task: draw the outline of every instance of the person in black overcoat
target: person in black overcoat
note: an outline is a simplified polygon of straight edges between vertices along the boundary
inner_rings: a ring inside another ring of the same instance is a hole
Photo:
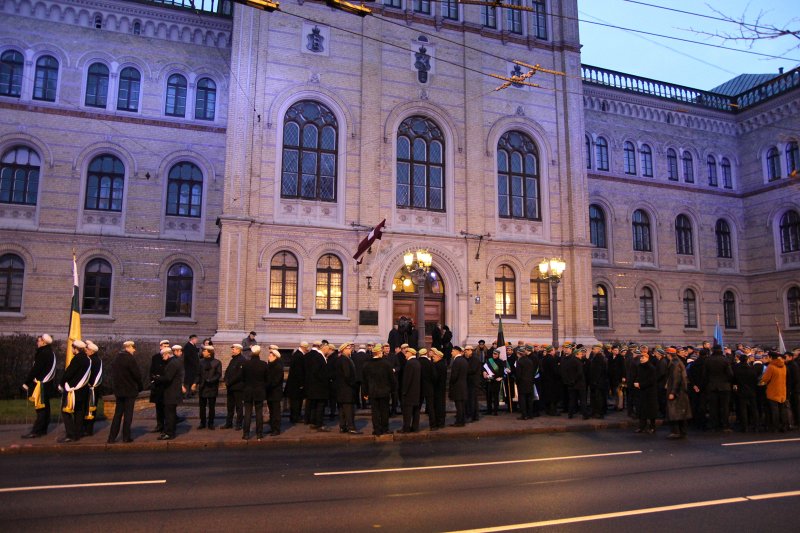
[[[306,356],[305,377],[305,391],[306,397],[309,401],[310,427],[315,430],[320,431],[331,431],[323,425],[323,414],[325,403],[330,399],[330,381],[329,372],[325,357],[321,351],[321,342],[313,342],[312,348]]]
[[[468,421],[478,421],[480,417],[479,409],[478,394],[482,384],[483,366],[478,357],[474,357],[474,349],[471,345],[464,348],[464,356],[468,363],[467,380],[468,384],[467,395],[467,401],[465,407],[465,416]]]
[[[519,419],[523,420],[527,420],[532,417],[533,409],[533,394],[535,371],[535,362],[531,353],[526,350],[520,351],[516,366],[516,380],[520,413]]]
[[[73,356],[62,377],[60,388],[63,392],[62,401],[62,409],[66,435],[60,442],[73,442],[80,439],[83,421],[88,409],[88,396],[89,392],[88,381],[91,365],[90,359],[84,351],[86,346],[83,341],[75,340],[71,347]],[[66,410],[71,394],[74,398],[73,409]]]
[[[416,350],[412,348],[407,348],[405,352],[406,362],[403,369],[401,387],[401,403],[403,418],[403,425],[401,433],[410,433],[419,431],[420,402],[421,392],[421,368],[420,363],[416,356]]]
[[[564,356],[561,361],[560,368],[561,377],[563,384],[567,387],[568,397],[568,417],[571,418],[577,413],[579,402],[581,410],[584,419],[588,419],[590,415],[587,403],[586,382],[585,377],[584,366],[585,348],[581,347],[577,348],[573,356],[571,346],[564,346]]]
[[[359,434],[362,433],[355,428],[354,410],[357,392],[356,381],[356,371],[355,366],[352,360],[353,343],[343,343],[339,348],[339,356],[335,362],[334,387],[334,394],[340,408],[340,416],[339,420],[340,432],[347,433]]]
[[[432,375],[433,381],[433,403],[435,407],[435,415],[434,428],[440,429],[445,427],[446,413],[447,370],[448,371],[447,363],[442,352],[437,349],[431,351],[433,355]]]
[[[595,345],[592,349],[591,358],[589,362],[589,381],[591,392],[591,408],[593,417],[602,419],[605,415],[607,407],[607,400],[609,388],[609,376],[607,359],[600,345]]]
[[[373,357],[365,363],[362,375],[363,380],[364,394],[371,406],[373,435],[378,436],[391,433],[389,429],[389,401],[395,385],[393,368],[384,357],[382,346],[378,343],[373,349]]]
[[[243,345],[236,343],[231,345],[231,358],[225,371],[223,379],[226,385],[226,409],[227,411],[226,422],[221,428],[228,429],[234,428],[234,422],[236,430],[241,430],[243,421],[243,394],[244,386],[242,374],[242,370],[245,359],[243,352]]]
[[[651,363],[649,353],[643,351],[639,358],[639,362],[635,381],[633,382],[633,386],[638,392],[639,405],[638,409],[639,419],[639,427],[635,432],[655,434],[655,420],[658,414],[657,377],[657,370],[654,364]]]
[[[469,363],[463,356],[463,352],[460,346],[454,346],[452,349],[452,358],[449,382],[449,397],[454,402],[456,410],[456,420],[453,427],[463,427],[465,424],[465,407],[468,391],[467,376]]]
[[[434,372],[433,363],[429,357],[429,353],[425,348],[419,351],[420,356],[418,359],[420,364],[421,380],[421,402],[424,402],[430,430],[434,430],[438,429],[436,419],[437,419],[434,392]]]
[[[192,395],[190,388],[194,383],[199,369],[200,359],[200,352],[197,346],[198,338],[195,334],[189,336],[188,342],[184,346],[182,352],[182,357],[179,357],[182,361],[184,368],[184,381],[183,385],[185,390],[184,394]]]
[[[250,431],[253,411],[255,408],[256,435],[259,440],[263,438],[263,405],[266,398],[269,368],[268,363],[260,359],[261,347],[257,345],[251,345],[251,358],[243,364],[243,370],[244,392],[243,390],[244,410],[243,439],[247,441],[250,437]]]
[[[355,367],[356,379],[356,407],[360,409],[362,408],[366,408],[366,403],[364,400],[364,395],[362,390],[363,378],[363,370],[365,363],[371,358],[371,353],[367,353],[367,347],[363,344],[354,352],[351,357]],[[372,346],[368,347],[371,351]]]
[[[197,429],[205,429],[206,427],[210,430],[215,429],[215,412],[216,400],[218,395],[219,383],[222,377],[221,362],[215,358],[215,349],[213,345],[204,345],[201,350],[202,356],[195,381],[192,386],[192,390],[197,392],[199,403],[199,413],[200,423]]]
[[[162,350],[162,354],[166,359],[166,363],[162,374],[158,379],[163,387],[164,417],[164,424],[163,433],[160,435],[159,440],[173,440],[176,436],[177,414],[177,406],[182,403],[183,395],[186,394],[186,388],[183,384],[185,378],[182,358],[175,356],[173,350],[167,348]]]
[[[706,395],[706,399],[709,416],[709,422],[712,430],[730,431],[729,416],[729,408],[733,377],[731,366],[724,356],[721,347],[714,345],[711,355],[706,361],[703,370],[703,389]]]
[[[164,421],[163,385],[159,380],[168,359],[162,354],[162,350],[171,348],[169,340],[162,340],[159,345],[159,350],[152,356],[148,373],[150,384],[149,391],[150,389],[149,401],[154,404],[156,417],[156,427],[151,431],[154,433],[163,433]]]
[[[557,358],[553,347],[548,345],[545,348],[540,366],[541,384],[541,400],[547,416],[558,416],[558,412],[557,408],[561,389],[561,383]]]
[[[276,436],[281,434],[281,424],[283,389],[283,381],[284,371],[280,352],[275,349],[271,349],[268,355],[266,394],[266,399],[269,411],[270,436]]]
[[[86,353],[90,360],[91,367],[89,379],[87,386],[87,411],[82,422],[82,436],[92,436],[94,433],[94,424],[96,417],[97,400],[101,394],[100,388],[104,377],[103,362],[99,352],[99,348],[91,340],[86,340]]]
[[[35,438],[46,435],[51,415],[50,406],[50,399],[56,396],[55,378],[56,364],[56,357],[52,347],[52,337],[47,334],[43,334],[36,338],[37,347],[32,368],[29,372],[22,387],[25,391],[27,396],[31,397],[34,393],[38,383],[39,387],[38,391],[40,404],[35,406],[36,419],[30,432],[21,437],[26,438]]]
[[[322,346],[323,354],[326,359],[328,369],[329,381],[329,397],[327,403],[329,411],[329,420],[335,420],[338,412],[338,403],[336,399],[336,390],[333,384],[335,378],[338,359],[340,356],[335,346],[328,344]]]
[[[741,432],[755,432],[758,427],[758,415],[756,398],[758,387],[758,383],[760,376],[755,368],[749,363],[747,354],[742,353],[739,357],[738,363],[733,366],[733,379],[737,410],[737,419]]]
[[[114,414],[107,443],[115,443],[121,424],[122,428],[123,443],[133,442],[131,434],[131,427],[135,401],[139,392],[143,389],[142,376],[138,365],[134,357],[136,350],[134,342],[129,340],[123,343],[123,350],[118,353],[114,360],[112,368],[113,390],[116,401]]]
[[[301,420],[302,405],[304,397],[305,375],[305,357],[309,350],[309,346],[307,342],[302,342],[298,348],[293,352],[289,367],[284,393],[289,400],[289,406],[290,414],[289,419],[291,423],[299,423]]]

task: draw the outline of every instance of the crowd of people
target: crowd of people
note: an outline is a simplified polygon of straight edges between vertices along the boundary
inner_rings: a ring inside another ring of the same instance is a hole
[[[445,428],[447,399],[455,405],[454,427],[478,421],[482,415],[496,416],[509,411],[524,421],[539,416],[604,417],[609,410],[624,411],[639,422],[637,433],[655,434],[657,418],[670,424],[669,439],[686,438],[690,424],[702,431],[732,432],[731,413],[740,432],[796,430],[800,413],[800,348],[782,353],[741,345],[731,348],[704,343],[700,346],[654,346],[627,344],[585,346],[568,342],[558,347],[518,342],[516,346],[479,341],[476,346],[453,346],[446,337],[446,354],[440,339],[428,349],[411,346],[393,330],[386,344],[373,343],[357,345],[346,341],[337,347],[327,341],[301,342],[285,366],[279,346],[261,347],[254,332],[230,347],[230,360],[224,372],[210,338],[200,343],[194,334],[183,346],[164,339],[150,361],[149,374],[143,377],[133,356],[137,346],[128,340],[112,362],[111,374],[116,406],[107,442],[115,442],[121,428],[123,442],[132,442],[131,425],[135,401],[141,391],[149,387],[149,400],[155,405],[156,427],[160,441],[176,438],[177,407],[187,397],[196,395],[199,408],[199,431],[216,429],[216,400],[224,383],[226,411],[223,429],[241,430],[243,439],[250,439],[253,419],[256,439],[280,434],[285,402],[290,424],[306,424],[315,431],[328,432],[325,416],[338,421],[339,432],[361,434],[355,423],[356,408],[371,408],[373,436],[389,434],[389,417],[402,414],[401,434],[419,432],[423,405],[430,432]],[[93,433],[99,388],[103,380],[103,363],[93,342],[76,340],[71,346],[72,358],[60,379],[56,380],[56,359],[50,335],[39,335],[33,366],[23,387],[36,408],[37,418],[26,439],[46,434],[50,417],[49,398],[61,395],[65,435],[59,442],[72,442]],[[269,414],[267,434],[264,427],[264,404]]]

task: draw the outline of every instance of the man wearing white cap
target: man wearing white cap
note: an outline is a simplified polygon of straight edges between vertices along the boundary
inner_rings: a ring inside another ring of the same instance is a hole
[[[42,334],[37,339],[37,347],[34,359],[34,363],[22,387],[34,405],[36,412],[36,420],[30,432],[22,438],[36,438],[46,434],[50,418],[50,398],[56,397],[56,392],[54,379],[56,371],[56,357],[52,347],[52,337],[47,334]]]
[[[149,401],[155,405],[156,427],[151,432],[158,433],[163,433],[164,421],[163,384],[160,383],[159,379],[163,372],[167,360],[162,353],[163,349],[170,349],[170,341],[166,339],[160,341],[159,346],[159,350],[152,356],[149,370],[150,388],[150,394]]]
[[[180,345],[175,345],[173,349],[167,348],[162,349],[162,354],[166,361],[163,373],[159,378],[159,382],[163,385],[164,393],[163,399],[164,405],[164,424],[163,433],[160,435],[159,440],[170,440],[174,439],[176,435],[177,415],[177,405],[182,403],[183,396],[186,392],[186,388],[183,384],[185,379],[183,362],[180,358],[173,355],[176,347],[180,349]]]
[[[73,356],[63,375],[59,389],[63,392],[62,401],[62,407],[66,436],[57,442],[68,443],[78,441],[81,435],[82,423],[88,407],[88,385],[91,368],[91,363],[85,352],[86,345],[83,341],[75,340],[72,344],[71,348]]]
[[[224,378],[227,394],[226,398],[227,416],[225,425],[222,426],[223,429],[230,429],[234,427],[234,414],[236,415],[235,426],[236,430],[241,430],[243,421],[243,396],[244,386],[242,370],[245,359],[243,353],[243,345],[236,343],[231,345],[231,359],[225,371]]]
[[[122,428],[123,442],[128,443],[133,441],[131,434],[132,419],[136,397],[143,388],[140,370],[134,358],[136,351],[134,341],[128,340],[123,343],[123,349],[115,358],[112,366],[113,390],[116,401],[115,410],[107,442],[110,444],[115,442],[121,424]]]
[[[90,360],[91,366],[91,370],[88,385],[88,401],[87,405],[88,409],[83,422],[83,435],[88,436],[92,436],[94,432],[94,423],[98,396],[100,392],[99,386],[101,385],[103,378],[103,363],[99,353],[99,349],[97,345],[90,340],[86,340],[86,353]]]

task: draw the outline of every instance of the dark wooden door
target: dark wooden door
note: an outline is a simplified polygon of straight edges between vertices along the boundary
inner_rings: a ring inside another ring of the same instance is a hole
[[[432,338],[432,331],[437,323],[445,324],[445,318],[444,295],[434,295],[428,294],[425,298],[425,318],[425,337],[426,347],[430,346]],[[419,324],[417,317],[417,295],[414,293],[394,293],[393,318],[393,324],[396,324],[401,315],[411,318],[415,324]]]

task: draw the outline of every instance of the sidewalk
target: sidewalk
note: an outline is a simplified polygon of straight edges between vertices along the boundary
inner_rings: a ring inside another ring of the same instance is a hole
[[[34,439],[21,439],[30,429],[30,425],[0,425],[0,454],[41,453],[130,452],[228,448],[241,448],[310,445],[346,445],[360,443],[382,443],[456,439],[474,439],[498,436],[521,435],[575,431],[594,431],[615,428],[633,428],[637,422],[629,418],[624,411],[618,412],[609,411],[605,419],[583,419],[579,414],[570,420],[565,413],[556,417],[542,416],[527,420],[517,420],[518,413],[501,412],[498,416],[481,415],[481,420],[459,427],[448,427],[435,431],[429,431],[426,414],[420,416],[420,432],[408,434],[397,433],[402,425],[402,416],[390,417],[390,429],[396,433],[378,437],[372,436],[370,410],[357,410],[356,427],[365,433],[361,435],[343,434],[339,432],[338,420],[329,420],[327,413],[325,421],[331,432],[317,432],[302,424],[290,424],[285,413],[282,422],[282,433],[278,436],[268,436],[267,414],[265,413],[265,435],[263,441],[256,441],[252,427],[250,440],[243,440],[241,431],[218,428],[225,423],[225,408],[224,404],[217,406],[216,430],[198,430],[198,407],[195,402],[179,406],[178,414],[187,418],[177,426],[177,438],[169,441],[157,441],[159,434],[150,432],[156,426],[154,409],[148,408],[135,412],[133,420],[133,443],[121,443],[121,434],[115,444],[107,444],[110,420],[98,420],[95,424],[95,434],[74,443],[60,444],[55,441],[64,435],[63,424],[50,424],[48,435]],[[447,424],[454,423],[454,411],[447,411]]]

